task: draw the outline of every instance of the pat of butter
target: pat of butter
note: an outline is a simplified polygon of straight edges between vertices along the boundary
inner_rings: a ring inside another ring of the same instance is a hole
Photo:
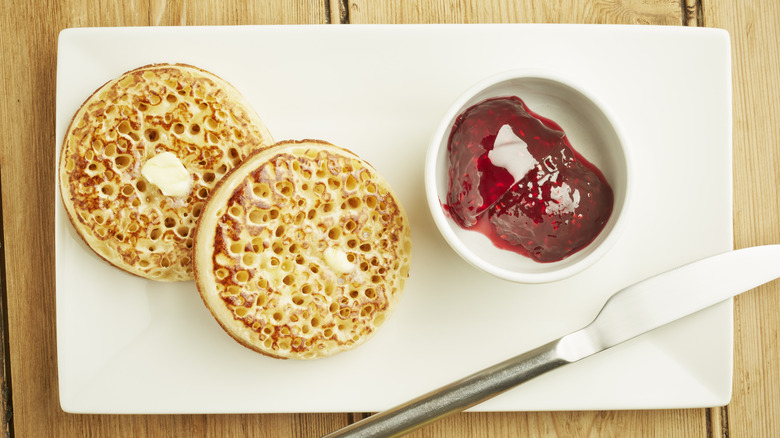
[[[348,260],[346,252],[333,247],[328,247],[324,252],[324,257],[326,264],[336,271],[343,274],[351,273],[356,267],[356,265]]]
[[[515,134],[510,125],[506,124],[499,129],[495,139],[493,149],[488,152],[488,158],[494,166],[505,168],[512,176],[515,182],[520,180],[539,163],[536,160],[530,153],[526,142],[525,142]]]
[[[191,177],[179,159],[173,153],[165,151],[159,154],[146,161],[141,170],[142,175],[150,182],[156,186],[167,196],[182,197],[188,195],[192,188],[192,181]]]

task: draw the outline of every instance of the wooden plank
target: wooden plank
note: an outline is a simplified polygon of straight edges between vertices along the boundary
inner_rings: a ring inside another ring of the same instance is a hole
[[[777,142],[780,137],[780,44],[777,39],[780,28],[780,6],[776,1],[734,2],[727,0],[708,0],[702,19],[706,26],[723,28],[729,31],[732,43],[734,120],[733,144],[734,148],[734,229],[735,248],[780,242],[780,224],[776,219],[780,212],[780,200],[776,194],[780,179],[780,149]],[[729,437],[780,436],[780,344],[780,282],[776,281],[735,299],[735,367],[733,397],[724,414],[728,421]]]
[[[281,24],[326,24],[330,18],[326,13],[326,6],[330,0],[310,1],[306,2],[286,0],[282,1],[261,1],[249,2],[237,0],[216,1],[212,0],[195,2],[188,0],[155,0],[150,2],[149,9],[149,25],[159,26],[178,25],[233,25],[266,24],[270,25]]]
[[[411,438],[434,437],[599,437],[621,437],[626,436],[643,437],[647,436],[670,437],[704,436],[706,426],[702,410],[669,410],[667,411],[608,411],[516,413],[466,413],[443,419],[408,435]]]
[[[553,2],[546,0],[524,0],[520,1],[500,0],[437,0],[421,1],[369,0],[351,0],[349,4],[350,23],[356,24],[371,23],[522,23],[526,22],[549,23],[599,23],[683,25],[681,0],[616,0],[595,2],[591,0],[565,0]]]
[[[702,17],[706,26],[723,28],[729,31],[732,43],[734,120],[734,238],[736,247],[780,242],[780,224],[776,219],[780,211],[777,189],[780,178],[780,150],[777,145],[780,134],[780,45],[777,38],[780,27],[780,5],[775,1],[752,2],[733,2],[725,0],[709,0]],[[727,409],[729,437],[780,436],[780,365],[780,282],[773,282],[735,300],[735,368],[733,398]]]
[[[2,224],[3,213],[2,208],[1,177],[0,180],[0,373],[1,377],[0,384],[0,434],[3,437],[11,437],[14,435],[13,430],[13,418],[12,385],[10,367],[10,346],[8,340],[7,297],[5,262],[5,241]]]

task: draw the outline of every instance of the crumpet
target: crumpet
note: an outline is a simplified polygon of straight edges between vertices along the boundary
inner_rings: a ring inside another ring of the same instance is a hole
[[[196,67],[178,64],[156,64],[132,70],[107,83],[90,96],[74,116],[66,134],[59,162],[59,181],[62,198],[71,222],[87,245],[108,262],[130,273],[155,280],[170,281],[193,279],[191,263],[194,228],[204,202],[219,179],[253,151],[273,143],[271,136],[259,117],[235,88],[215,75]]]
[[[283,142],[252,155],[220,181],[203,208],[196,233],[194,251],[196,284],[204,302],[223,329],[241,344],[260,353],[277,358],[312,359],[328,356],[354,348],[369,339],[397,307],[409,272],[411,253],[411,238],[408,220],[401,205],[388,184],[375,169],[351,152],[321,141],[307,140]]]

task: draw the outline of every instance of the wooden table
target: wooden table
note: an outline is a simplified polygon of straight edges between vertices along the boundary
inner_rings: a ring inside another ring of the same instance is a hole
[[[780,33],[780,4],[774,0],[741,1],[719,0],[483,0],[393,0],[247,1],[232,0],[176,1],[155,0],[114,2],[95,0],[65,0],[38,3],[25,0],[0,1],[0,40],[2,95],[0,101],[0,180],[2,200],[2,239],[0,246],[0,288],[2,292],[2,405],[0,423],[5,436],[318,436],[365,417],[368,413],[320,414],[107,416],[66,414],[58,407],[53,233],[55,132],[54,128],[57,34],[66,27],[98,26],[290,24],[533,22],[566,23],[612,23],[718,27],[729,30],[732,42],[734,121],[734,238],[736,248],[780,242],[780,200],[776,188],[780,183]],[[412,436],[461,437],[534,436],[569,436],[758,437],[780,436],[780,283],[775,281],[735,300],[734,398],[726,407],[680,410],[513,413],[468,413],[457,415],[415,432]],[[694,82],[698,79],[680,71],[680,80]]]

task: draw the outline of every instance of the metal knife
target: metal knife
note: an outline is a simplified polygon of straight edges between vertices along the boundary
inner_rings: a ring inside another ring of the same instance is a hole
[[[700,260],[652,277],[625,288],[611,296],[596,317],[589,325],[553,341],[478,372],[391,409],[378,413],[330,434],[325,437],[382,437],[399,436],[451,414],[467,409],[529,380],[562,366],[576,362],[659,327],[728,299],[780,277],[780,245],[766,245],[732,251]]]

